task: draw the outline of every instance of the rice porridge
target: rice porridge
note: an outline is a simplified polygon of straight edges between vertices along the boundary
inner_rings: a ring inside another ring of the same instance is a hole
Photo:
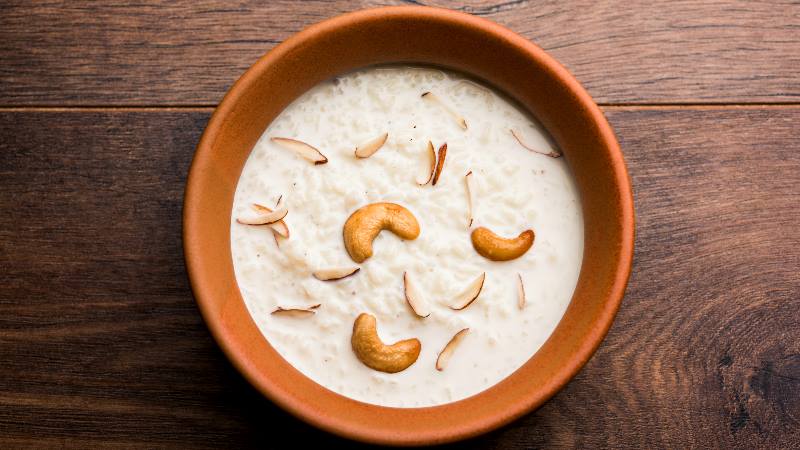
[[[268,342],[296,369],[326,388],[362,402],[395,407],[433,406],[463,399],[493,386],[521,366],[543,345],[565,312],[577,282],[583,255],[583,224],[579,198],[566,161],[534,120],[502,95],[459,74],[431,68],[390,66],[363,69],[322,83],[293,102],[269,126],[250,154],[237,185],[231,220],[231,246],[236,279],[249,312]]]

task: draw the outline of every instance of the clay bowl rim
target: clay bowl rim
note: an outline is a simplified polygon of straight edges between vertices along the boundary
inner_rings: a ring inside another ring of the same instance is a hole
[[[405,445],[439,444],[464,439],[491,431],[541,406],[572,379],[597,349],[610,327],[623,297],[631,269],[635,226],[631,185],[619,145],[602,112],[574,77],[542,49],[503,26],[471,15],[438,8],[405,6],[362,10],[334,17],[302,30],[264,55],[233,85],[211,117],[197,147],[187,180],[183,216],[183,242],[188,275],[199,309],[215,340],[235,367],[263,395],[293,415],[317,427],[347,438],[378,444]],[[421,408],[389,408],[359,402],[329,391],[302,375],[272,349],[247,312],[233,274],[229,235],[233,192],[246,157],[269,122],[295,98],[325,78],[363,66],[390,62],[414,62],[441,65],[482,78],[528,108],[545,126],[564,151],[578,183],[583,203],[586,245],[579,284],[564,317],[546,343],[525,365],[493,387],[466,399],[443,405]],[[476,56],[461,54],[457,48],[438,54],[451,43],[420,41],[411,50],[398,38],[410,30],[422,33],[444,33],[467,44],[479,38],[483,46],[468,50]],[[299,58],[319,58],[315,74],[297,72]],[[387,34],[386,40],[358,46],[359,40],[377,31]],[[526,97],[530,84],[543,87],[536,100]],[[492,63],[504,63],[510,72],[497,72]],[[520,79],[516,69],[529,70]],[[606,270],[594,260],[608,262]],[[568,127],[578,124],[581,128],[568,132]],[[564,101],[566,106],[556,106],[554,101]],[[336,46],[351,44],[356,48]]]

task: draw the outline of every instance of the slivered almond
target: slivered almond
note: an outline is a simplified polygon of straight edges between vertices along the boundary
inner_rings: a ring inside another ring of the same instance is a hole
[[[523,282],[522,278],[520,274],[518,274],[518,284],[517,288],[518,294],[518,306],[520,310],[524,309],[526,302],[526,296]]]
[[[328,162],[328,159],[316,148],[304,142],[290,138],[276,137],[272,137],[271,140],[272,141],[287,149],[292,150],[302,157],[312,162],[316,165],[324,164]]]
[[[440,98],[436,95],[431,92],[426,92],[421,95],[422,98],[430,101],[437,104],[449,114],[457,123],[462,129],[466,130],[468,127],[465,119]]]
[[[306,307],[283,307],[279,306],[270,313],[273,315],[279,315],[293,317],[307,317],[315,314],[315,310],[321,306],[320,304],[317,304]]]
[[[261,211],[250,214],[245,214],[238,217],[237,221],[242,224],[251,225],[267,225],[275,223],[285,218],[288,213],[288,209],[285,207],[281,207],[271,212],[265,212]]]
[[[385,143],[388,138],[388,132],[381,135],[357,146],[354,153],[356,158],[368,158],[380,149]]]
[[[473,197],[474,187],[472,184],[472,171],[470,170],[465,176],[465,180],[467,196],[468,212],[468,228],[472,227],[474,217],[473,216]]]
[[[482,289],[485,279],[485,272],[470,283],[471,284],[451,302],[450,307],[455,310],[462,310],[471,304],[479,295]]]
[[[317,279],[323,281],[334,281],[343,279],[353,275],[360,271],[360,267],[340,267],[338,268],[323,269],[313,272],[312,275]]]
[[[443,168],[447,152],[447,143],[443,143],[440,147],[438,151],[437,164],[435,174],[433,178],[432,185],[436,185],[440,176],[441,172]]]
[[[276,235],[278,235],[284,238],[290,238],[290,233],[288,227],[285,222],[282,219],[268,225]],[[272,213],[273,210],[265,206],[258,204],[253,204],[253,209],[254,209],[265,214]],[[280,199],[279,197],[278,203],[280,203]]]
[[[469,331],[469,328],[464,328],[455,334],[445,346],[439,354],[436,363],[436,369],[440,371],[444,370],[458,345],[466,336]]]
[[[521,146],[533,152],[545,155],[550,157],[557,158],[562,156],[561,152],[554,150],[549,151],[549,152],[534,148],[524,143],[524,142],[521,138],[520,133],[513,129],[508,130]]]
[[[416,285],[412,281],[407,271],[403,274],[405,298],[407,302],[415,314],[421,318],[428,317],[431,313],[427,306]]]
[[[418,177],[417,182],[421,187],[425,185],[432,181],[436,170],[437,161],[437,157],[435,149],[431,141],[428,141],[426,152],[429,156],[430,168],[426,175],[427,177],[425,181],[422,183]]]
[[[276,222],[269,225],[276,235],[278,235],[284,238],[290,238],[290,233],[288,227],[282,219]]]

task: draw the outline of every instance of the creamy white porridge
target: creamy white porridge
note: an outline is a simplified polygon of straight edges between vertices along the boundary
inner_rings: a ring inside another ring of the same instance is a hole
[[[578,195],[565,161],[525,149],[510,130],[526,145],[545,153],[556,150],[533,120],[502,96],[457,74],[429,68],[381,67],[365,69],[322,83],[292,103],[268,128],[251,153],[238,182],[231,221],[231,241],[236,279],[249,312],[268,341],[294,367],[324,387],[357,400],[386,406],[407,407],[439,405],[471,396],[495,384],[516,370],[540,348],[562,317],[577,283],[583,252],[583,223]],[[419,222],[420,237],[406,241],[386,230],[373,241],[374,254],[363,263],[354,263],[343,244],[343,225],[355,210],[375,202],[392,202],[407,208]],[[354,320],[362,313],[374,315],[381,340],[388,344],[414,337],[422,344],[417,361],[397,374],[376,371],[361,363],[351,347]],[[533,247],[517,259],[498,263],[478,254],[471,243],[470,232],[481,225],[509,239],[530,228],[536,233]],[[291,237],[275,237],[270,227],[238,224],[237,218],[254,214],[253,202],[275,208],[279,197],[289,213],[284,219]],[[447,155],[437,184],[418,185],[429,165],[427,144],[430,139],[436,148],[447,142]],[[329,161],[318,166],[270,139],[277,136],[300,140],[317,148]],[[410,274],[431,315],[418,318],[405,300],[403,272]],[[486,278],[478,299],[460,311],[449,307],[450,302],[483,272]],[[449,340],[463,328],[469,328],[443,371],[436,368],[437,356]],[[320,281],[311,275],[316,270],[360,266],[360,271],[339,281]],[[385,145],[365,160],[354,157],[355,146],[388,132]],[[472,170],[474,224],[470,228],[465,175]],[[270,314],[277,308],[307,307],[319,304],[312,315]],[[526,302],[522,309],[518,306],[518,273],[523,279]],[[434,92],[439,101],[421,99],[424,92]],[[466,120],[466,131],[459,122],[458,115]]]

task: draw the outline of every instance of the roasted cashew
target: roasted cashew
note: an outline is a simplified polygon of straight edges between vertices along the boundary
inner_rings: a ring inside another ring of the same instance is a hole
[[[392,203],[379,202],[367,205],[354,212],[344,224],[343,231],[344,244],[348,253],[355,262],[360,263],[372,256],[372,242],[381,230],[387,229],[401,238],[411,240],[415,239],[419,236],[420,230],[419,224],[413,214],[405,207]]]
[[[378,336],[375,317],[365,313],[361,313],[354,322],[351,344],[358,359],[367,366],[375,370],[388,373],[395,373],[406,369],[416,361],[421,351],[421,345],[418,339],[409,339],[400,341],[391,345],[385,345]]]
[[[500,237],[490,230],[484,227],[479,227],[472,232],[471,238],[474,249],[482,256],[493,261],[505,261],[515,259],[523,255],[533,244],[535,237],[533,230],[529,230],[523,231],[517,238],[508,239]]]

